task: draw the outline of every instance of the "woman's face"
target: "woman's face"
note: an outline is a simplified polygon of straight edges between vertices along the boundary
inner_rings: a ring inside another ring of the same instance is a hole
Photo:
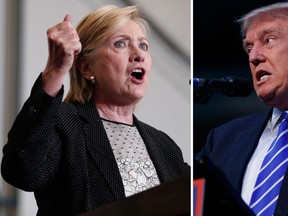
[[[98,102],[113,105],[135,105],[145,94],[148,82],[148,79],[152,64],[152,60],[149,51],[149,43],[147,37],[141,28],[136,22],[129,20],[109,37],[105,43],[98,49],[89,66],[90,70],[96,81],[93,94],[93,98]]]

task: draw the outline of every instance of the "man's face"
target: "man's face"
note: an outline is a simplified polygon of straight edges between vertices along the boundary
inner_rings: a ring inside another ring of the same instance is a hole
[[[255,90],[259,98],[268,105],[282,109],[288,109],[288,24],[287,20],[282,20],[269,15],[262,15],[253,20],[251,24],[247,30],[246,37],[243,41],[243,46],[249,57],[249,63],[252,75]]]

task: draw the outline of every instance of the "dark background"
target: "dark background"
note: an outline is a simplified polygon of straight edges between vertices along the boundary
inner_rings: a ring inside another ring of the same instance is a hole
[[[240,36],[240,27],[235,21],[246,13],[258,7],[282,1],[254,0],[193,0],[193,15],[192,19],[193,23],[193,77],[209,79],[215,79],[222,78],[228,75],[238,77],[246,78],[252,81],[249,68],[248,59],[242,47],[242,40]],[[209,131],[213,128],[230,120],[250,113],[266,110],[270,108],[261,103],[256,96],[253,90],[249,96],[245,97],[229,97],[217,92],[212,94],[207,103],[202,104],[195,101],[195,94],[193,103],[193,148],[195,154],[204,146]],[[193,86],[193,92],[195,93],[195,89]]]

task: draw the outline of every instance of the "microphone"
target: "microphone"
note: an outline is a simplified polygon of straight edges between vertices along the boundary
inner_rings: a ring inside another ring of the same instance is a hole
[[[203,90],[205,90],[209,92],[222,92],[224,95],[232,97],[244,97],[248,96],[251,92],[252,90],[252,86],[250,81],[246,79],[228,76],[224,77],[226,78],[218,79],[213,79],[209,80],[202,78],[193,78],[193,86],[198,87]]]

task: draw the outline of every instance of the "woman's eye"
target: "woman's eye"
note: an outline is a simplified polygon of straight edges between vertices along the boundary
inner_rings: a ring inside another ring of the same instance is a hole
[[[148,45],[145,43],[140,43],[139,46],[140,49],[145,50],[147,51],[148,49]]]
[[[114,44],[115,47],[120,48],[125,47],[125,43],[122,41],[116,41]]]

